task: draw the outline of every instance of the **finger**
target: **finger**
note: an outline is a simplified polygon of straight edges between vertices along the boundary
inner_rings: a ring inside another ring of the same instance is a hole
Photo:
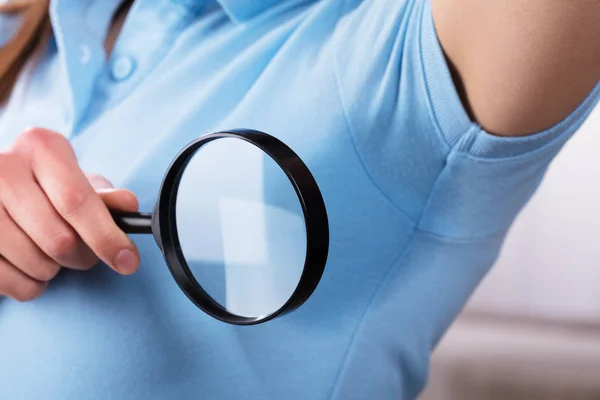
[[[4,259],[0,258],[0,294],[10,297],[17,301],[23,302],[30,301],[40,296],[46,288],[46,284],[35,280],[13,266]]]
[[[0,156],[0,200],[9,216],[18,226],[42,251],[59,264],[66,267],[79,269],[88,268],[94,264],[95,256],[84,244],[77,234],[57,212],[36,182],[31,171],[20,158],[9,154]],[[19,182],[15,186],[14,182]]]
[[[0,240],[0,253],[4,259],[33,279],[44,282],[49,281],[54,278],[60,269],[59,264],[46,255],[16,224],[9,216],[4,208],[0,206],[0,228],[2,232],[2,240]]]
[[[33,129],[22,134],[16,148],[29,158],[35,178],[54,207],[63,218],[69,224],[100,259],[117,271],[124,274],[134,273],[139,264],[139,255],[135,246],[129,237],[117,227],[105,205],[98,194],[94,191],[84,174],[79,168],[74,152],[66,139],[58,134],[39,129]]]
[[[138,211],[139,205],[137,198],[131,191],[124,189],[96,189],[96,191],[100,196],[104,203],[109,209],[114,210],[126,211],[133,212]]]

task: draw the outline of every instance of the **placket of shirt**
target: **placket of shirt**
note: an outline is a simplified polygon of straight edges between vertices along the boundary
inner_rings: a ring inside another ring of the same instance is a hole
[[[110,23],[113,14],[122,0],[52,0],[50,7],[50,16],[62,68],[69,89],[62,106],[65,112],[66,128],[60,132],[70,138],[75,131],[77,126],[87,109],[94,94],[94,87],[97,79],[105,65],[105,54],[103,46],[105,29]],[[90,20],[84,17],[92,10],[94,18]]]
[[[193,18],[199,11],[204,1],[200,0],[193,3],[182,3],[170,0],[138,0],[131,8],[112,51],[107,67],[98,79],[92,103],[85,116],[80,122],[78,129],[83,130],[85,126],[110,108],[115,107],[137,87],[163,59],[173,41],[181,31]]]

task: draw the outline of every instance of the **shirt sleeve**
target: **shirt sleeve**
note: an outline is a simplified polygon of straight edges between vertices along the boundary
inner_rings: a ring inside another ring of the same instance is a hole
[[[490,236],[506,231],[520,210],[535,191],[554,157],[585,120],[600,98],[599,83],[573,113],[550,129],[526,137],[500,137],[492,135],[470,120],[457,93],[436,33],[429,0],[374,0],[359,2],[347,1],[342,11],[337,42],[336,69],[342,101],[356,148],[375,184],[400,208],[412,217],[420,230],[444,237],[467,239]]]

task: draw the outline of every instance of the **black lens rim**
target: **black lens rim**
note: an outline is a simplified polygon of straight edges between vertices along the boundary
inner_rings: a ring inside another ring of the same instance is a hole
[[[286,314],[298,308],[312,295],[323,275],[329,251],[329,224],[325,204],[319,188],[312,174],[297,154],[277,138],[260,131],[245,129],[237,129],[206,134],[188,144],[175,158],[164,177],[155,211],[154,235],[161,247],[171,273],[179,287],[194,304],[212,317],[227,323],[238,325],[251,325],[263,323]],[[223,138],[234,138],[243,140],[259,148],[272,158],[282,169],[293,186],[301,205],[304,216],[307,243],[305,262],[299,283],[288,301],[273,313],[264,316],[252,317],[241,316],[229,312],[212,298],[197,282],[187,264],[182,252],[176,224],[176,209],[177,191],[185,168],[193,156],[200,148],[208,143]]]

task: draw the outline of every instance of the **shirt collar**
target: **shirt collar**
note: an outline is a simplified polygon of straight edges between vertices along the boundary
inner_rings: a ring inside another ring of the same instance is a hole
[[[285,0],[217,0],[227,15],[234,21],[240,23],[248,20]]]

